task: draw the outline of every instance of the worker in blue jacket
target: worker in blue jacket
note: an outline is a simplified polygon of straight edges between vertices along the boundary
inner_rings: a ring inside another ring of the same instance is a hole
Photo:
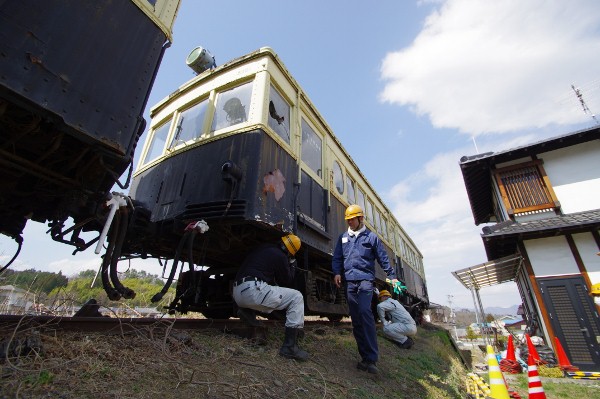
[[[371,306],[374,291],[375,269],[375,259],[395,285],[397,281],[395,273],[391,266],[386,252],[380,239],[364,225],[364,214],[362,208],[358,205],[352,204],[345,210],[345,219],[348,224],[348,230],[339,236],[334,252],[332,263],[335,285],[340,289],[342,282],[342,272],[347,286],[347,297],[353,328],[353,332],[361,359],[357,365],[357,369],[377,374],[378,348],[375,321]]]

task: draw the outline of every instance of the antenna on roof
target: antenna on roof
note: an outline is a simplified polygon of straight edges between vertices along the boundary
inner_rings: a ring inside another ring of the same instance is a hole
[[[575,87],[572,83],[571,87],[575,93],[578,99],[582,106],[584,113],[589,113],[596,123],[596,124],[600,124],[596,118],[595,114],[592,113],[590,109],[585,102],[583,98],[583,96],[580,89]]]
[[[475,136],[472,136],[472,140],[474,144],[475,148],[477,154],[479,154],[479,151],[475,140]]]

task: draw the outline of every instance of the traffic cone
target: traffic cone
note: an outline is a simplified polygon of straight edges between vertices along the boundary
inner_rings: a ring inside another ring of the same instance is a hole
[[[547,399],[538,373],[536,362],[534,358],[530,352],[528,359],[528,387],[529,399]]]
[[[509,335],[507,348],[506,357],[499,362],[500,368],[502,372],[508,372],[514,374],[521,373],[522,369],[521,365],[516,361],[513,339],[512,335]]]
[[[577,367],[572,365],[569,360],[558,338],[559,337],[555,337],[556,348],[556,352],[558,359],[559,367],[564,371],[577,371],[580,369]]]
[[[507,349],[506,358],[507,360],[516,362],[514,344],[512,335],[509,335],[508,338]]]
[[[540,358],[540,357],[537,351],[528,334],[525,334],[526,339],[527,343],[529,356],[532,356],[534,361],[536,365],[541,363]]]
[[[487,345],[487,351],[488,369],[489,377],[490,393],[490,397],[496,399],[510,399],[510,398],[506,384],[493,349],[491,345]]]

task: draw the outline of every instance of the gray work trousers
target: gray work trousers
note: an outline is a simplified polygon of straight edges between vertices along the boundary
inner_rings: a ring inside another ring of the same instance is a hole
[[[304,324],[304,302],[302,294],[297,290],[289,288],[269,285],[266,282],[250,280],[242,283],[233,288],[233,297],[239,307],[253,309],[265,313],[270,313],[274,310],[286,310],[286,322],[284,326],[294,328],[302,328]]]
[[[400,343],[404,343],[408,336],[412,336],[416,335],[417,331],[416,325],[412,324],[394,323],[389,323],[383,326],[383,332],[386,337],[392,340]]]

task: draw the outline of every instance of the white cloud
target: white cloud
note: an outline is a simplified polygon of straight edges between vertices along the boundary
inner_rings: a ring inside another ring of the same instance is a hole
[[[390,206],[395,216],[423,254],[429,295],[432,302],[447,305],[448,295],[454,295],[453,300],[456,306],[473,308],[472,295],[450,272],[486,262],[487,258],[480,235],[482,226],[475,226],[458,161],[462,155],[473,151],[466,147],[461,149],[435,155],[420,170],[396,184],[385,194],[385,200]],[[483,288],[480,292],[484,306],[508,306],[519,304],[520,300],[515,283],[506,283],[499,286]],[[520,145],[523,140],[531,142],[531,137],[525,138],[519,137],[510,141],[482,141],[482,148],[510,148]]]
[[[386,84],[381,96],[382,101],[410,106],[415,114],[428,116],[435,128],[455,128],[464,133],[478,135],[490,132],[503,132],[554,125],[573,124],[592,119],[585,114],[570,85],[580,86],[590,110],[600,112],[600,80],[597,67],[600,60],[600,4],[595,0],[575,0],[566,2],[561,0],[509,0],[497,2],[484,0],[447,0],[427,18],[424,28],[408,48],[387,54],[382,64],[381,73]]]

